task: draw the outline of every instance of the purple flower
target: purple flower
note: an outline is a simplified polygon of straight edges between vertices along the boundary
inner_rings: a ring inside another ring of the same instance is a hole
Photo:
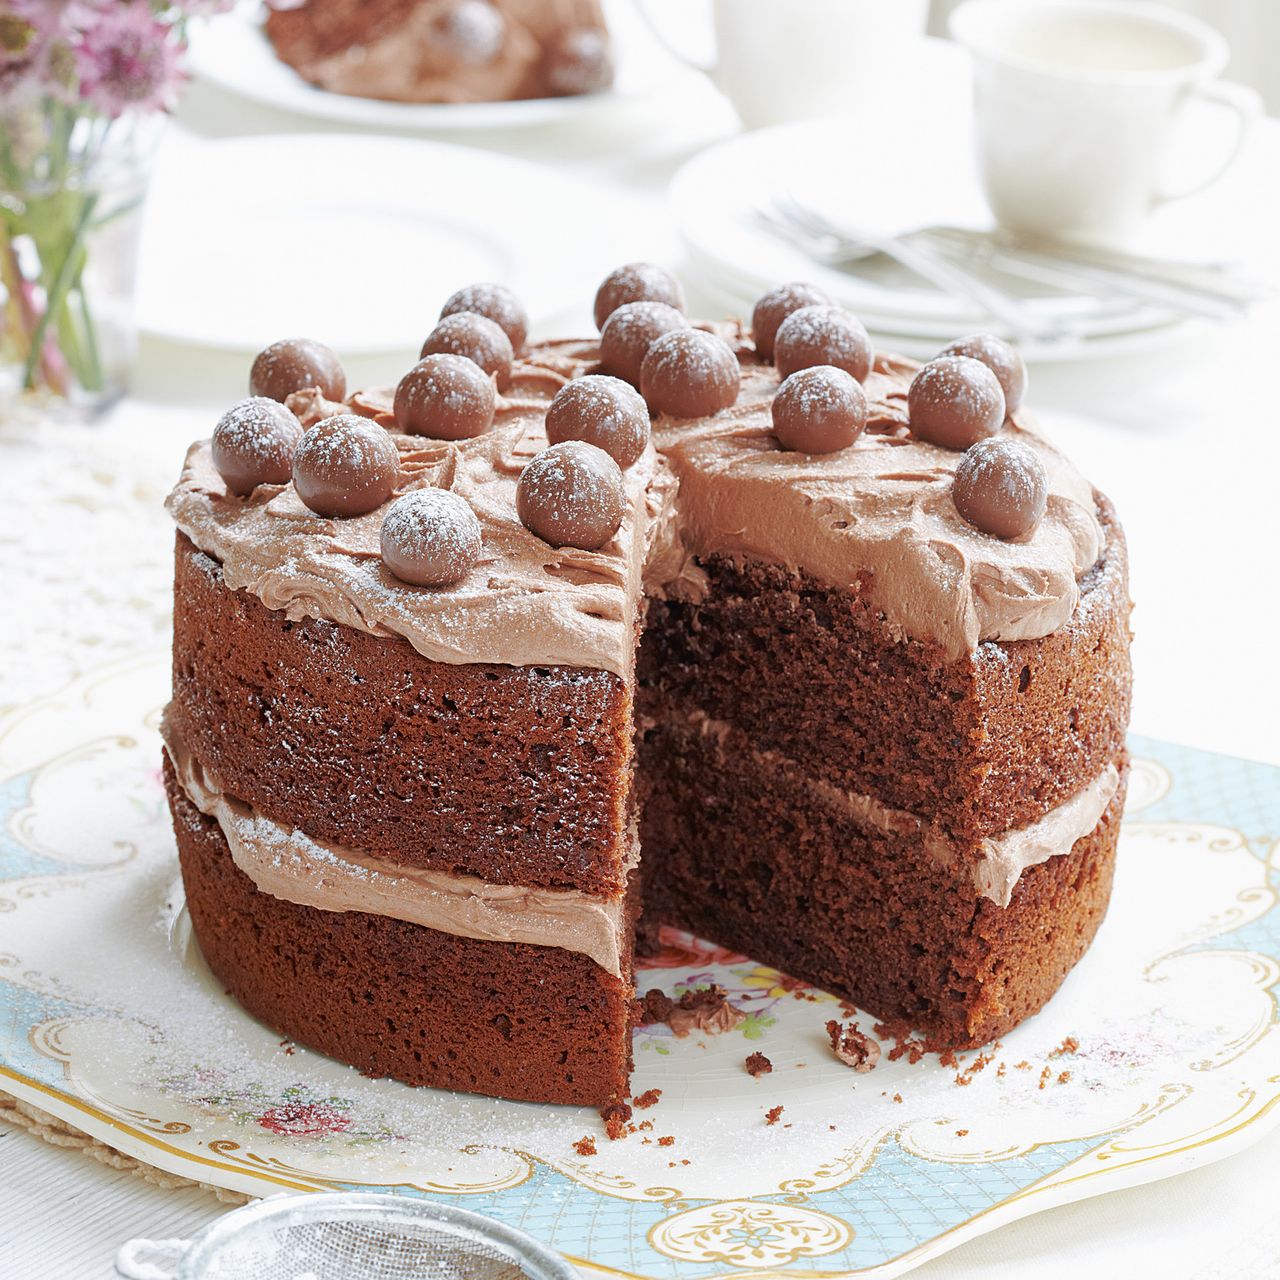
[[[74,55],[81,99],[93,109],[112,119],[130,110],[170,109],[183,76],[180,66],[180,49],[169,26],[157,20],[147,0],[125,0],[102,8],[78,5],[83,24],[74,37]]]

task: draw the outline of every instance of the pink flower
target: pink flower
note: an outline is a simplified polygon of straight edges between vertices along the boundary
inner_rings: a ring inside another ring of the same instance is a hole
[[[73,48],[81,98],[93,109],[113,119],[131,110],[170,109],[182,79],[178,46],[169,27],[157,20],[146,0],[129,0],[100,9],[88,9]]]

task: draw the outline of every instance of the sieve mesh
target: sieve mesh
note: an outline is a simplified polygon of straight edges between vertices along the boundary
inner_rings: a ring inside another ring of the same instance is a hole
[[[227,1215],[195,1240],[180,1262],[175,1280],[574,1280],[575,1273],[562,1258],[504,1224],[449,1206],[379,1194],[333,1193],[273,1198]]]

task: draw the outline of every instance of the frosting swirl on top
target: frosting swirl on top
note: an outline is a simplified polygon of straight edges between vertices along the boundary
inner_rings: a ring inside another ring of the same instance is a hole
[[[207,440],[193,445],[167,506],[176,523],[198,548],[220,561],[226,586],[246,590],[292,619],[318,617],[378,635],[404,637],[426,658],[449,663],[553,664],[607,670],[625,678],[633,667],[642,573],[649,542],[674,495],[674,481],[652,447],[625,473],[625,513],[618,534],[596,551],[551,547],[524,527],[516,514],[515,487],[524,465],[546,445],[543,423],[548,395],[566,380],[553,370],[528,365],[517,374],[512,397],[499,397],[497,423],[486,435],[454,443],[394,434],[402,470],[395,496],[434,484],[464,498],[479,519],[483,540],[480,562],[458,584],[442,589],[413,587],[392,576],[380,558],[380,531],[385,508],[353,518],[328,519],[307,509],[291,486],[261,485],[246,499],[233,497],[213,466]],[[370,392],[351,396],[350,408],[392,426],[390,393]],[[305,425],[347,408],[312,396],[295,397]]]
[[[831,585],[864,589],[900,637],[936,642],[951,660],[973,651],[980,641],[1037,638],[1054,632],[1071,617],[1079,598],[1078,579],[1097,561],[1105,541],[1090,485],[1061,453],[1017,418],[1003,429],[1039,455],[1048,476],[1048,509],[1039,527],[1029,537],[1007,542],[984,534],[960,517],[951,498],[951,478],[962,454],[909,437],[905,394],[918,365],[881,356],[864,384],[870,406],[867,429],[851,447],[831,454],[806,455],[780,449],[772,430],[770,407],[780,377],[771,365],[747,364],[737,404],[714,417],[696,421],[664,419],[655,424],[654,442],[678,478],[681,537],[687,555],[742,554],[798,568]]]
[[[516,364],[511,391],[498,397],[495,426],[481,437],[451,442],[394,434],[402,470],[393,497],[431,484],[459,494],[475,511],[483,532],[482,559],[460,583],[445,590],[413,587],[394,578],[379,559],[382,509],[349,519],[326,519],[305,508],[291,486],[262,485],[244,500],[231,495],[212,464],[208,441],[194,444],[167,508],[192,543],[221,562],[225,584],[251,593],[291,618],[317,617],[385,636],[403,636],[426,658],[451,663],[554,664],[605,670],[626,678],[632,670],[642,592],[697,598],[706,586],[696,558],[717,554],[752,556],[793,567],[832,585],[863,591],[897,635],[938,644],[949,659],[961,658],[984,640],[1030,639],[1050,634],[1068,621],[1079,599],[1079,579],[1097,560],[1105,543],[1090,485],[1059,452],[1017,418],[1003,429],[1038,454],[1048,476],[1048,509],[1035,532],[1009,542],[983,534],[960,517],[951,498],[951,478],[961,455],[909,437],[905,395],[916,365],[881,356],[864,384],[871,407],[867,428],[853,446],[835,453],[811,456],[781,449],[772,433],[770,405],[779,381],[775,368],[755,362],[743,344],[742,389],[736,405],[706,419],[658,418],[653,443],[625,474],[626,510],[618,534],[597,551],[552,548],[523,526],[516,513],[516,482],[525,464],[546,445],[545,414],[552,395],[568,379],[599,368],[596,344],[564,342],[541,345]],[[337,405],[310,391],[289,399],[305,426],[339,412],[358,412],[394,429],[391,392],[369,390]]]

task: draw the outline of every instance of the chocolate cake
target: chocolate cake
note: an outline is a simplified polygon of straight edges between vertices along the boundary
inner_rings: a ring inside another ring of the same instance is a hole
[[[612,53],[599,0],[275,0],[270,4],[264,29],[278,56],[306,80],[323,89],[353,96],[417,103],[464,103],[580,95],[609,88],[613,77]]]
[[[975,1045],[1002,1034],[1044,1005],[1089,944],[1107,908],[1124,790],[1130,679],[1125,544],[1114,510],[1025,419],[1021,361],[998,339],[971,339],[923,367],[875,352],[858,322],[795,285],[768,294],[749,329],[685,321],[678,285],[657,268],[633,265],[612,274],[596,299],[601,339],[525,345],[525,316],[498,285],[460,290],[399,387],[349,392],[334,354],[311,342],[277,343],[256,361],[250,391],[190,453],[168,506],[177,524],[173,700],[165,715],[166,776],[192,925],[211,969],[249,1011],[282,1033],[376,1075],[512,1098],[608,1106],[627,1096],[637,923],[672,922],[825,988],[943,1049]]]

